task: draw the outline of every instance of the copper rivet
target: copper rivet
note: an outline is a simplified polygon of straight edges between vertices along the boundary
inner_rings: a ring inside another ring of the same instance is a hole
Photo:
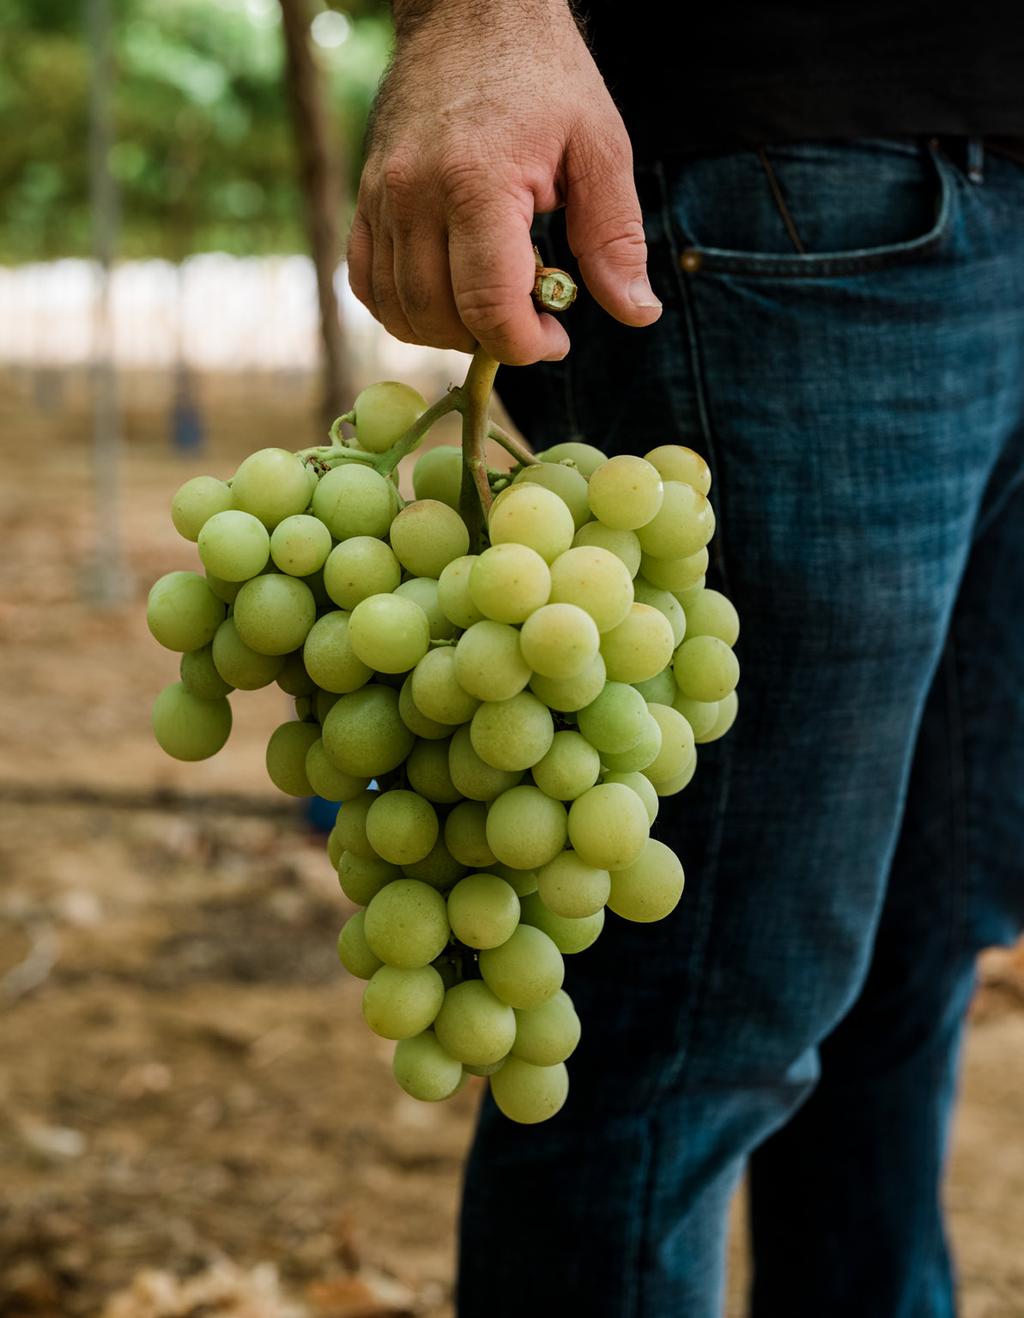
[[[681,254],[680,263],[683,270],[688,273],[693,273],[698,271],[701,267],[701,258],[700,253],[692,249],[687,249]]]

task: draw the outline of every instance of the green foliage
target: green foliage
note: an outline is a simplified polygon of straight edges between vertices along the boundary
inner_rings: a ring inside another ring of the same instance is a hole
[[[115,139],[110,163],[121,188],[122,224],[119,252],[123,257],[162,256],[178,259],[192,251],[218,249],[238,254],[306,250],[283,73],[282,35],[274,6],[245,0],[115,0]],[[0,0],[0,118],[15,130],[0,135],[0,260],[8,262],[89,253],[88,171],[88,111],[90,60],[84,29],[84,3],[61,0]],[[390,46],[390,28],[384,4],[364,3],[345,7],[352,24],[348,40],[340,47],[319,52],[325,69],[337,139],[354,187],[366,116]]]

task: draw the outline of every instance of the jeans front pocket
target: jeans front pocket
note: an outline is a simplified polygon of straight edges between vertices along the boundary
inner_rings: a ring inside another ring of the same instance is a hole
[[[952,227],[956,171],[936,146],[885,139],[862,139],[846,142],[805,142],[698,157],[680,164],[666,178],[671,221],[684,271],[775,278],[812,279],[870,272],[909,264],[931,255],[942,246]]]

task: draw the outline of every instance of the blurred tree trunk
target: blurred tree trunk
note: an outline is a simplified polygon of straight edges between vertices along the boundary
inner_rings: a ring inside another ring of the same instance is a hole
[[[324,360],[323,413],[329,422],[349,408],[353,397],[348,376],[342,324],[333,279],[341,253],[339,216],[344,198],[341,167],[335,138],[331,134],[323,77],[310,44],[311,7],[308,0],[280,0],[286,60],[286,86],[291,109],[310,247],[316,273]]]

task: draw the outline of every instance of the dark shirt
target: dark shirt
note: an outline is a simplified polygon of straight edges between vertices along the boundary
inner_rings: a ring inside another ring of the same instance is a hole
[[[812,0],[708,0],[658,5],[624,3],[620,0],[580,0],[593,54],[620,109],[640,159],[697,149],[788,140],[877,136],[1024,136],[1024,0],[979,0],[974,4],[943,5],[942,0],[868,0],[857,4]]]

